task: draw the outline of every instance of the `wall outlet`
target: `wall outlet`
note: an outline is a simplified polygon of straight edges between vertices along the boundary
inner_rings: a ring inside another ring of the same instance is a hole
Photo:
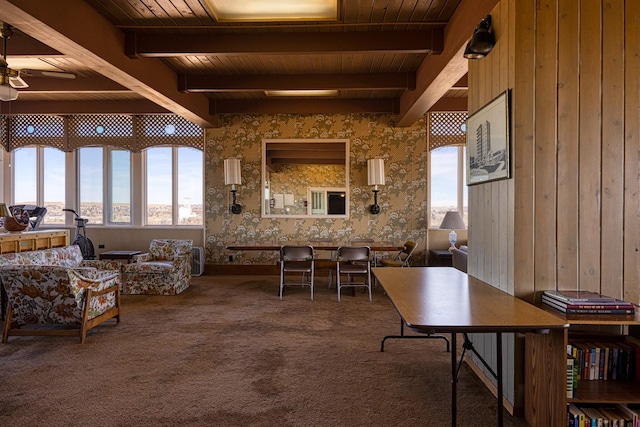
[[[105,245],[103,244],[99,244],[98,247],[100,249],[104,249],[105,247]]]

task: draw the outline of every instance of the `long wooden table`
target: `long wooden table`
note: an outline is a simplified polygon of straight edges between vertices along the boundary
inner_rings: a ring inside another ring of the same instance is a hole
[[[464,356],[464,350],[472,349],[472,344],[466,337],[466,333],[496,333],[496,369],[498,409],[498,425],[503,426],[502,406],[503,402],[502,367],[502,332],[517,332],[547,333],[551,330],[568,328],[568,324],[561,319],[507,293],[451,267],[428,267],[390,268],[372,268],[374,275],[385,290],[404,322],[415,331],[428,334],[451,333],[451,412],[452,426],[456,425],[457,380],[459,369],[456,350],[456,334],[461,333],[465,336],[464,348],[460,362]],[[558,379],[560,388],[564,385],[563,378]],[[490,369],[480,355],[476,353],[486,367]]]

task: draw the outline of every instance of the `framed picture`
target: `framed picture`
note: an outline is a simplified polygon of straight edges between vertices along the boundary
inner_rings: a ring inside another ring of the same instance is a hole
[[[508,89],[469,117],[466,122],[467,166],[467,185],[477,184],[510,177],[510,145],[509,141],[510,117],[510,92]]]

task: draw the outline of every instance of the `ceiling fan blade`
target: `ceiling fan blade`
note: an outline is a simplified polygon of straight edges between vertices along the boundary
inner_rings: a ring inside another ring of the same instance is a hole
[[[26,81],[24,81],[18,74],[17,76],[13,76],[9,77],[9,81],[10,85],[16,89],[21,89],[28,88],[29,86]]]
[[[38,70],[26,69],[22,69],[19,73],[32,77],[47,77],[67,79],[75,79],[76,75],[72,73],[58,71]]]

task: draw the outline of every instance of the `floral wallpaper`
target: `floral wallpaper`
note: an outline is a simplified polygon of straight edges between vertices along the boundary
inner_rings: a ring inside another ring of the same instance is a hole
[[[428,218],[427,205],[427,149],[425,120],[421,119],[409,127],[395,127],[395,116],[386,114],[276,114],[272,115],[223,115],[220,128],[207,129],[205,147],[205,244],[206,262],[210,264],[275,264],[279,254],[266,251],[228,251],[226,245],[248,243],[279,243],[289,241],[306,241],[312,238],[329,238],[344,242],[358,237],[398,243],[411,239],[419,243],[412,264],[424,266]],[[261,218],[261,171],[262,139],[285,139],[283,138],[314,139],[350,139],[350,183],[349,218]],[[242,214],[232,214],[229,209],[232,201],[230,187],[224,185],[223,160],[232,157],[241,159],[242,173],[242,184],[237,187],[237,203],[242,205]],[[368,209],[373,202],[372,187],[367,185],[367,160],[376,157],[384,158],[386,184],[379,187],[378,201],[382,213],[373,216]]]

